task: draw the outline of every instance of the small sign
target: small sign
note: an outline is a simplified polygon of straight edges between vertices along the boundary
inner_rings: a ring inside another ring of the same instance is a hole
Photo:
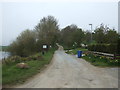
[[[43,48],[46,49],[47,47],[47,45],[43,45]]]

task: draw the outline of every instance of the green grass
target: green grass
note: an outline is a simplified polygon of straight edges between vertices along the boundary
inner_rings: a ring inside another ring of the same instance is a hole
[[[71,49],[71,51],[67,50],[66,53],[71,54],[75,54],[73,55],[77,54],[78,49],[79,50],[84,52],[85,51],[89,51],[87,49],[81,48],[77,48],[75,49]]]
[[[84,59],[92,64],[92,65],[102,67],[115,67],[120,66],[120,60],[114,60],[108,59],[104,57],[100,57],[92,55],[87,55],[83,57],[82,58]],[[68,54],[72,54],[76,55],[78,50],[80,50],[84,52],[85,51],[89,51],[86,49],[81,48],[77,48],[75,49],[71,49],[72,51],[67,50],[66,53]],[[116,61],[117,61],[117,62],[116,63]]]
[[[7,64],[3,64],[2,69],[2,84],[5,85],[13,85],[17,83],[22,83],[27,79],[32,76],[38,73],[39,71],[40,73],[40,69],[43,68],[44,65],[49,64],[52,58],[53,54],[55,50],[51,50],[49,51],[43,55],[40,53],[36,54],[36,56],[40,54],[42,55],[42,59],[44,60],[30,60],[25,62],[31,67],[27,69],[21,69],[16,67],[16,64],[18,63],[13,63],[6,65]]]
[[[120,66],[120,60],[114,60],[108,59],[104,57],[101,57],[92,55],[89,55],[82,57],[84,59],[92,64],[92,65],[102,67],[116,67]]]

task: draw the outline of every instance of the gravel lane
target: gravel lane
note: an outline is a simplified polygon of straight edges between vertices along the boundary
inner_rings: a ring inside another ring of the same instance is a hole
[[[118,69],[116,68],[99,68],[92,65],[85,61],[85,60],[77,58],[74,56],[66,54],[62,49],[63,49],[60,45],[59,48],[55,53],[53,57],[53,59],[50,65],[44,70],[31,79],[27,81],[22,85],[15,86],[14,88],[117,88],[118,86]]]

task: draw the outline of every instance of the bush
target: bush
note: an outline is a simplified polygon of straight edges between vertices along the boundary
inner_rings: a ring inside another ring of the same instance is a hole
[[[4,63],[7,64],[17,63],[30,61],[33,60],[31,61],[36,60],[44,60],[44,59],[41,54],[37,54],[27,57],[22,57],[15,55],[16,56],[12,56],[4,60],[2,60],[3,65]]]
[[[43,60],[43,58],[39,53],[38,55],[34,55],[27,57],[27,60]]]
[[[117,48],[117,54],[120,54],[120,38],[118,39]]]
[[[16,55],[24,57],[32,55],[35,53],[36,53],[35,45],[36,43],[36,37],[34,31],[28,30],[23,31],[18,37],[17,37],[15,41],[11,43],[8,49],[9,53],[10,51],[12,55]]]
[[[22,58],[19,56],[12,56],[4,60],[1,61],[6,64],[10,64],[16,62],[14,63],[19,63],[20,62]]]
[[[97,44],[95,45],[90,45],[88,46],[88,50],[91,51],[101,52],[114,54],[117,53],[117,44]]]

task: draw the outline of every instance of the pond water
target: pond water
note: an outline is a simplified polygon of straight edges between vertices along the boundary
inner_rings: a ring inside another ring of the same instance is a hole
[[[2,58],[6,58],[11,55],[10,54],[9,52],[4,52],[0,51],[0,60],[2,60]]]

